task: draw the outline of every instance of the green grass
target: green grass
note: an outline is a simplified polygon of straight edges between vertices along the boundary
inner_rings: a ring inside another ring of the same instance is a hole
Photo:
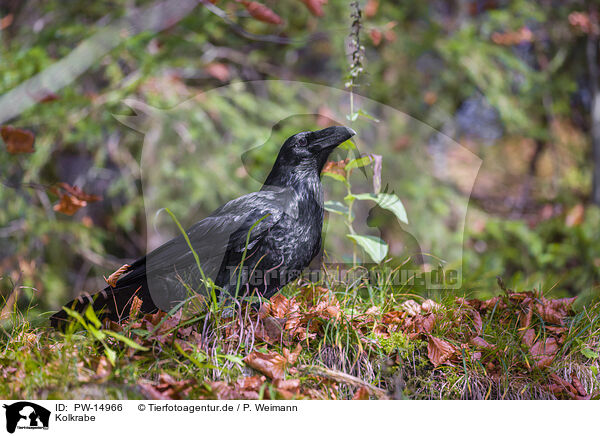
[[[130,322],[102,324],[94,312],[88,311],[63,334],[44,326],[33,327],[26,312],[13,311],[11,319],[3,320],[0,331],[0,373],[5,381],[0,386],[0,398],[58,399],[229,398],[352,398],[362,388],[372,399],[379,395],[400,399],[515,399],[573,398],[575,394],[557,386],[556,378],[575,385],[574,374],[591,398],[600,398],[599,356],[600,352],[600,304],[564,314],[560,325],[546,322],[543,317],[534,315],[525,329],[521,294],[503,292],[494,307],[475,310],[464,300],[456,300],[455,294],[438,299],[436,306],[402,287],[392,287],[384,280],[359,280],[353,283],[293,283],[259,313],[247,303],[226,307],[206,303],[201,297],[190,298],[178,312],[141,316],[134,313]],[[242,360],[254,352],[285,356],[299,346],[301,350],[296,360],[285,365],[283,381],[264,376]],[[537,365],[530,346],[524,344],[523,333],[532,328],[535,342],[554,337],[561,341],[549,364]],[[429,355],[431,336],[445,341],[454,351],[450,360],[435,366]],[[474,335],[493,346],[483,347],[472,344]],[[532,304],[541,304],[543,296],[531,294]],[[431,327],[423,328],[425,318],[433,320]]]

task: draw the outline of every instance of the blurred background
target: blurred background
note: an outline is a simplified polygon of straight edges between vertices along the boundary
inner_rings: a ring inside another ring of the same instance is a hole
[[[419,248],[449,262],[462,261],[462,293],[483,297],[499,293],[496,275],[514,290],[539,289],[557,296],[577,295],[582,305],[597,297],[600,280],[600,110],[598,45],[600,5],[593,1],[462,0],[418,2],[360,1],[357,6],[341,0],[232,1],[83,1],[0,0],[0,112],[3,142],[0,146],[0,286],[5,315],[14,304],[30,308],[31,317],[60,306],[68,297],[103,287],[105,277],[155,244],[149,236],[149,201],[158,207],[175,192],[187,201],[168,206],[188,225],[227,201],[259,187],[274,158],[274,152],[288,135],[336,122],[359,126],[357,148],[335,156],[336,160],[371,152],[383,157],[383,177],[400,182],[392,190],[406,206],[410,228],[402,228],[392,214],[369,210],[371,229],[388,244],[390,263],[402,265],[413,249],[405,233],[415,235]],[[344,224],[332,213],[326,230],[341,260],[351,247],[343,246]],[[27,81],[66,58],[67,62],[52,79]],[[362,182],[370,184],[376,170],[372,165],[354,175],[358,193]],[[331,199],[343,199],[343,189],[326,177],[325,184]],[[171,179],[145,186],[145,177],[155,171]],[[163,124],[141,114],[159,111]],[[419,268],[436,268],[435,261],[420,260]],[[287,116],[302,113],[315,115],[298,121]],[[349,104],[349,91],[354,93],[352,105],[366,109],[360,114]],[[205,157],[197,160],[184,158],[193,152]]]

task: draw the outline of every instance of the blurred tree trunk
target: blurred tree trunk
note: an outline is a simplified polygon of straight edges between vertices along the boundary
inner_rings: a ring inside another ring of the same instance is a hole
[[[600,94],[599,85],[598,48],[598,31],[597,33],[598,14],[597,7],[593,4],[590,8],[590,22],[595,24],[590,30],[587,40],[587,45],[586,49],[590,81],[591,105],[591,111],[590,115],[591,121],[591,133],[592,151],[593,169],[592,192],[592,202],[600,207]]]

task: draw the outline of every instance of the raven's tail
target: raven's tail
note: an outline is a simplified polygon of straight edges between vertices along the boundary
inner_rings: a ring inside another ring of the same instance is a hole
[[[113,321],[118,322],[129,318],[131,307],[135,296],[142,300],[140,311],[143,313],[155,313],[158,309],[150,297],[147,286],[132,283],[130,284],[113,287],[107,287],[93,295],[88,294],[84,294],[66,304],[64,306],[82,314],[90,304],[100,319],[107,318]],[[50,320],[52,327],[63,330],[67,323],[71,318],[64,309],[51,316]]]

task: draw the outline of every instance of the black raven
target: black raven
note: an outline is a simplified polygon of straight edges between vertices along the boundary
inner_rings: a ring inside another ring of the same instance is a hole
[[[160,309],[167,311],[186,298],[190,288],[200,293],[208,277],[232,299],[255,290],[265,298],[270,298],[289,282],[298,277],[320,251],[324,210],[320,174],[331,152],[340,144],[356,134],[348,127],[335,126],[316,131],[301,132],[288,138],[280,149],[272,169],[260,191],[244,195],[225,204],[187,230],[187,241],[183,234],[167,242],[133,263],[122,277],[114,284],[91,296],[79,297],[65,305],[81,313],[90,304],[105,317],[117,321],[127,318],[135,295],[142,300],[141,313],[153,313]],[[51,316],[51,324],[56,327],[62,326],[69,316],[62,310]]]

